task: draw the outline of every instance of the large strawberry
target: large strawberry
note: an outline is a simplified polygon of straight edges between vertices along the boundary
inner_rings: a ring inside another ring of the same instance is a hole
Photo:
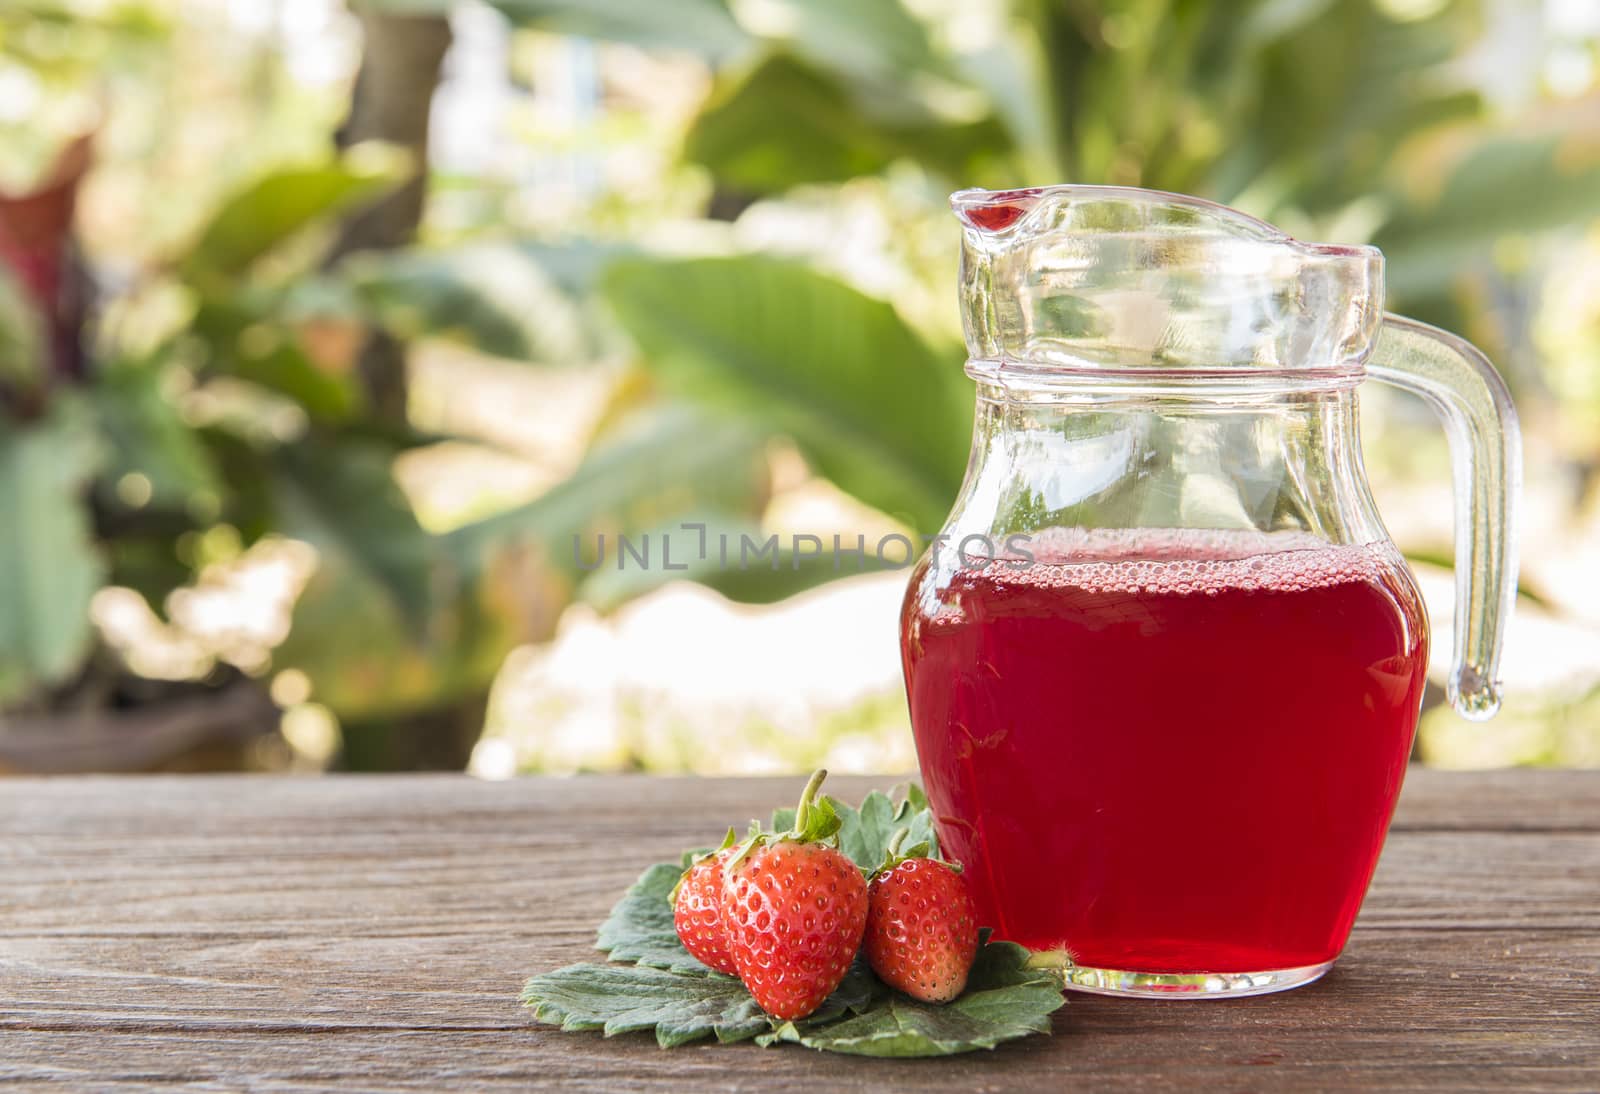
[[[921,844],[904,857],[892,846],[888,860],[869,884],[869,908],[864,947],[869,964],[881,980],[916,999],[934,1003],[949,1002],[963,991],[978,947],[979,935],[975,909],[965,880],[956,866],[927,857],[927,846]]]
[[[756,834],[742,844],[727,864],[723,907],[729,950],[738,974],[759,1005],[776,1019],[795,1020],[811,1014],[842,981],[859,948],[867,917],[867,889],[862,873],[849,858],[828,843],[841,824],[830,799],[815,797],[826,772],[818,771],[809,781],[797,807],[793,830],[779,835]]]
[[[731,828],[722,847],[695,860],[684,873],[674,892],[674,924],[679,940],[693,956],[711,968],[732,975],[738,975],[729,950],[722,912],[726,863],[733,853],[734,832]]]

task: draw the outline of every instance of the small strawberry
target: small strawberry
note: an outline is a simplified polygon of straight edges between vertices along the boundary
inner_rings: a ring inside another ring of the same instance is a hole
[[[722,915],[724,868],[731,855],[735,836],[731,827],[720,849],[696,859],[685,871],[674,891],[674,925],[678,938],[688,952],[707,966],[730,975],[737,975],[728,946]]]
[[[904,856],[897,855],[897,846],[891,846],[889,858],[869,884],[869,908],[864,947],[869,964],[881,980],[917,1000],[933,1003],[949,1002],[963,991],[978,948],[979,936],[974,904],[958,866],[926,857],[928,848],[922,844]]]
[[[861,871],[846,855],[824,842],[838,831],[840,821],[829,798],[814,799],[826,772],[820,770],[811,777],[797,808],[793,831],[775,836],[756,834],[743,844],[726,866],[723,912],[733,964],[748,990],[767,1014],[792,1021],[810,1015],[842,981],[859,948],[867,917],[867,889]]]

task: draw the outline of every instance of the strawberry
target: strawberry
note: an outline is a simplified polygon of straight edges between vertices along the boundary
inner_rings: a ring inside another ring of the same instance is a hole
[[[674,892],[674,925],[679,940],[694,957],[713,969],[731,975],[737,975],[728,946],[722,916],[724,868],[732,854],[733,832],[730,828],[727,839],[720,849],[697,859],[686,869]]]
[[[738,974],[759,1005],[773,1017],[792,1021],[810,1015],[842,981],[858,950],[867,919],[867,889],[861,870],[845,855],[825,842],[838,830],[840,821],[829,798],[814,799],[826,772],[815,773],[799,801],[793,831],[775,836],[757,833],[747,840],[727,863],[723,907],[729,951]]]
[[[979,934],[974,906],[966,883],[957,866],[926,857],[927,847],[920,844],[907,858],[898,856],[895,848],[869,885],[869,907],[864,946],[869,965],[881,980],[917,1000],[933,1003],[949,1002],[963,991],[978,948]]]

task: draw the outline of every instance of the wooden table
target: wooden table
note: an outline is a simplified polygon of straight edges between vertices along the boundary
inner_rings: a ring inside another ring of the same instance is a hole
[[[1413,771],[1383,863],[1345,958],[1323,983],[1283,995],[1212,1003],[1123,1001],[1076,995],[1056,1017],[1055,1033],[964,1058],[904,1062],[835,1057],[797,1048],[704,1045],[663,1052],[648,1037],[565,1034],[531,1024],[515,998],[528,973],[590,958],[594,925],[642,867],[795,795],[799,781],[594,777],[482,783],[455,776],[295,779],[209,776],[0,781],[0,1085],[99,1089],[113,1082],[163,1089],[479,1089],[553,1085],[568,1090],[678,1085],[685,1089],[879,1090],[1104,1089],[1441,1089],[1595,1090],[1600,1087],[1600,773],[1514,772],[1476,775]],[[870,782],[836,778],[830,791],[858,799]]]

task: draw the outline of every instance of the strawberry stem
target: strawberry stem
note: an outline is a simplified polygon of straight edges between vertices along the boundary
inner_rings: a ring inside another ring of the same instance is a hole
[[[826,769],[818,769],[812,774],[803,791],[797,805],[794,822],[794,832],[805,833],[810,819],[815,797],[827,775]]]
[[[769,833],[762,830],[758,822],[753,822],[750,833],[725,862],[724,869],[731,875],[754,850],[776,840],[785,840],[806,843],[818,843],[831,840],[837,845],[836,835],[842,823],[834,799],[817,794],[827,774],[826,769],[819,769],[812,774],[803,791],[796,808],[792,830],[782,833]]]
[[[925,840],[907,848],[903,846],[910,834],[910,826],[902,826],[894,832],[886,848],[886,852],[883,862],[875,869],[868,873],[869,880],[887,873],[905,861],[918,858],[929,858],[940,862],[955,873],[961,873],[961,863],[939,859],[934,854],[929,842]]]

